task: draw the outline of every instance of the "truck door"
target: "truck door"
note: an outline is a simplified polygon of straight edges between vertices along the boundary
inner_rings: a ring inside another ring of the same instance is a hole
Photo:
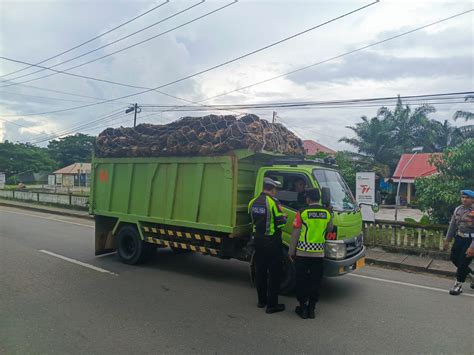
[[[304,172],[287,172],[279,170],[266,170],[264,176],[265,177],[269,177],[280,182],[282,186],[278,191],[276,197],[280,202],[283,208],[284,212],[288,214],[288,220],[283,230],[282,240],[284,244],[289,245],[291,236],[293,221],[298,210],[306,205],[305,201],[304,192],[305,189],[314,187],[311,178]]]

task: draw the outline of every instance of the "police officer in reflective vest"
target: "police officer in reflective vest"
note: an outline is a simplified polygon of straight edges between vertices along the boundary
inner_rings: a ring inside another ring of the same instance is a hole
[[[308,207],[301,209],[296,216],[293,225],[293,231],[289,251],[289,257],[295,262],[296,276],[296,294],[299,304],[294,311],[303,319],[310,318],[315,318],[315,306],[319,299],[319,289],[323,271],[324,252],[325,246],[326,234],[332,231],[333,227],[331,214],[329,210],[320,205],[320,191],[317,189],[308,189],[306,192],[306,200]]]
[[[469,266],[473,260],[474,254],[474,190],[461,190],[461,205],[456,208],[451,219],[449,227],[444,244],[444,249],[447,250],[450,242],[454,236],[455,240],[451,250],[451,260],[457,268],[455,283],[449,292],[452,295],[458,295],[462,293],[462,285],[466,280],[467,276],[471,275],[471,283],[470,287],[474,290],[474,282],[473,271]]]
[[[257,307],[262,308],[266,307],[266,313],[273,313],[283,311],[285,308],[284,304],[278,304],[278,295],[281,279],[282,260],[283,254],[281,233],[282,235],[282,228],[286,225],[287,216],[283,213],[279,202],[275,197],[278,188],[281,184],[269,178],[264,178],[263,192],[259,195],[250,201],[248,209],[254,226],[254,236],[256,275],[258,299]]]

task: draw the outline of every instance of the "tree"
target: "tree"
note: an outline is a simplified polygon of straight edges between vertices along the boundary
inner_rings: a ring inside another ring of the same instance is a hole
[[[456,120],[459,118],[463,118],[466,120],[464,121],[473,120],[474,118],[474,113],[467,111],[457,110],[454,115],[453,117],[455,121]],[[474,101],[474,96],[470,95],[469,95],[465,97],[465,102],[470,101],[470,102]]]
[[[76,162],[90,162],[91,160],[93,148],[95,140],[93,136],[77,133],[77,134],[51,141],[48,145],[48,150],[50,155],[61,167],[70,165]]]
[[[28,172],[37,173],[35,172],[51,171],[57,168],[56,163],[50,158],[46,149],[37,147],[29,144],[17,144],[7,141],[0,143],[0,171],[5,172],[7,176],[15,175],[21,173]]]
[[[348,126],[357,136],[353,138],[344,137],[339,140],[350,144],[357,148],[359,153],[369,159],[371,159],[375,162],[390,166],[396,165],[400,154],[398,147],[394,145],[395,133],[394,129],[389,121],[375,117],[369,120],[366,116],[361,117],[362,122],[357,123],[355,126]]]
[[[453,126],[446,120],[442,123],[438,121],[434,120],[430,120],[426,126],[419,140],[419,145],[423,147],[425,152],[439,152],[443,151],[448,148],[456,146],[462,142],[464,138],[462,133],[460,129]]]
[[[360,154],[372,159],[376,164],[389,166],[389,173],[394,171],[401,155],[416,146],[422,146],[425,152],[439,152],[459,144],[463,141],[463,132],[458,128],[453,126],[446,120],[442,123],[427,117],[435,111],[434,107],[427,105],[422,105],[413,109],[408,105],[403,105],[399,97],[396,106],[393,110],[383,106],[377,111],[377,116],[369,120],[366,116],[361,117],[362,121],[353,126],[347,127],[355,133],[355,137],[349,138],[343,137],[340,141],[353,145]]]
[[[374,171],[377,175],[381,176],[385,176],[389,173],[387,166],[383,164],[379,164],[372,159],[362,155],[355,153],[347,151],[340,151],[335,155],[336,162],[338,166],[338,170],[341,174],[355,196],[356,186],[356,173],[363,171]]]
[[[437,168],[439,173],[425,178],[416,179],[415,183],[417,191],[417,203],[422,210],[428,212],[431,220],[437,223],[448,223],[453,211],[456,206],[460,204],[459,197],[461,189],[470,188],[474,187],[474,139],[471,138],[466,140],[457,147],[447,149],[441,157],[433,158],[433,163]]]

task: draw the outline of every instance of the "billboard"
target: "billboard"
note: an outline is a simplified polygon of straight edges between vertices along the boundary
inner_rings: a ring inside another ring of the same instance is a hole
[[[375,172],[357,172],[356,175],[356,199],[358,204],[362,203],[371,205],[375,203],[375,198],[376,194],[375,187]],[[371,206],[366,205],[362,205],[361,208],[362,217],[363,221],[375,221],[375,214],[372,210]]]

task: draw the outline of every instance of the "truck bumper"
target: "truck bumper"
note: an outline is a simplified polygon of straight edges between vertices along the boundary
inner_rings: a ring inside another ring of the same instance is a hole
[[[364,245],[361,250],[358,254],[354,255],[349,258],[340,260],[327,259],[326,257],[324,260],[324,276],[332,277],[335,276],[340,276],[361,268],[365,265],[365,259],[366,249]]]

